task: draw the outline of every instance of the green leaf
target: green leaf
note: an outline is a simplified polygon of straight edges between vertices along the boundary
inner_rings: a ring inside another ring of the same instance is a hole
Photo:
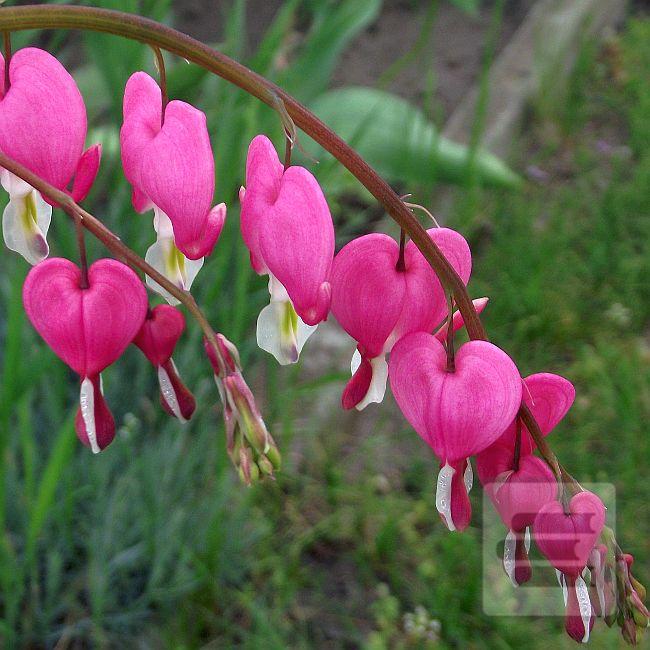
[[[464,184],[468,178],[468,147],[439,136],[435,126],[427,119],[422,111],[395,95],[374,89],[361,87],[350,87],[327,92],[312,103],[311,108],[323,121],[352,146],[374,167],[389,180],[413,184],[429,184],[437,180],[457,184]],[[478,150],[472,163],[479,182],[484,185],[511,188],[519,185],[520,179],[503,161],[486,151]],[[322,149],[308,146],[309,152],[319,159],[327,157]]]
[[[42,472],[42,476],[37,490],[34,505],[29,514],[29,521],[26,538],[26,563],[29,568],[34,561],[37,542],[55,498],[58,486],[64,471],[68,466],[77,442],[73,427],[74,413],[69,416],[58,430],[52,451]]]

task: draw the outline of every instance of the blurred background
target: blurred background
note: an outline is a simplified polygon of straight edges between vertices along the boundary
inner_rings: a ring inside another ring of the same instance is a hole
[[[1,647],[54,648],[570,648],[561,619],[487,617],[482,604],[481,495],[473,491],[474,523],[463,535],[446,532],[435,510],[436,458],[399,414],[391,397],[361,413],[343,413],[338,406],[354,344],[330,321],[307,343],[299,365],[282,369],[255,345],[255,318],[268,299],[266,281],[253,273],[239,235],[237,190],[242,182],[247,144],[261,131],[282,142],[277,116],[255,99],[171,55],[167,59],[170,96],[196,103],[207,115],[217,163],[217,200],[229,203],[228,226],[192,289],[214,325],[241,348],[245,370],[285,461],[277,480],[247,489],[240,485],[226,455],[218,397],[196,327],[191,322],[174,359],[198,400],[197,414],[183,427],[161,412],[155,372],[135,348],[104,373],[106,395],[120,428],[116,441],[97,458],[78,443],[72,428],[79,382],[37,337],[21,309],[21,287],[29,266],[7,250],[0,258],[0,618]],[[613,482],[616,490],[619,543],[637,558],[636,573],[648,581],[650,364],[650,16],[646,2],[535,0],[222,0],[103,0],[87,4],[140,13],[183,29],[264,74],[308,105],[360,150],[397,188],[466,236],[475,256],[471,295],[491,297],[483,319],[493,340],[516,359],[523,376],[543,370],[561,373],[577,385],[577,402],[550,440],[566,466],[579,480]],[[142,255],[153,240],[150,215],[135,215],[120,164],[118,139],[124,83],[135,69],[156,74],[150,49],[112,36],[49,31],[14,35],[14,47],[35,43],[57,54],[75,76],[87,102],[90,142],[104,143],[103,167],[86,206]],[[398,230],[369,196],[327,155],[303,135],[300,142],[311,158],[296,150],[294,162],[311,167],[324,188],[337,226],[337,248],[358,234],[381,229],[397,237]],[[51,253],[76,259],[73,228],[61,212],[52,220]],[[591,643],[594,648],[619,647],[619,633],[598,622]],[[550,568],[534,578],[549,584],[556,579]],[[93,258],[106,253],[91,241]]]

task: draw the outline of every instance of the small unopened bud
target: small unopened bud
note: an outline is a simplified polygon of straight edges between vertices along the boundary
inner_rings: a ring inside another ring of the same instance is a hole
[[[633,619],[625,619],[621,627],[622,636],[627,643],[631,645],[637,645],[637,629],[635,623]]]

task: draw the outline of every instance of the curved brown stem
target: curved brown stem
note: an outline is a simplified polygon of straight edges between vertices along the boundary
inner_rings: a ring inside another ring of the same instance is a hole
[[[65,5],[29,5],[21,7],[7,7],[0,10],[0,30],[6,32],[30,29],[79,29],[109,33],[132,39],[175,54],[197,64],[248,92],[278,112],[285,128],[291,132],[295,124],[330,153],[354,175],[374,196],[413,241],[433,268],[446,290],[451,293],[463,317],[468,334],[473,339],[488,340],[486,332],[474,308],[464,283],[406,205],[383,178],[368,165],[360,155],[304,106],[276,85],[236,61],[183,33],[144,17],[106,9]],[[214,334],[191,295],[176,288],[127,247],[97,220],[78,206],[67,196],[30,174],[37,183],[33,183],[20,173],[15,173],[62,205],[66,212],[83,214],[82,223],[112,251],[149,275],[187,306],[205,330],[207,339],[215,346]],[[518,415],[526,425],[545,460],[560,480],[569,476],[561,468],[555,455],[545,442],[531,412],[523,405]],[[53,196],[52,189],[60,196]]]
[[[388,184],[365,161],[361,156],[304,106],[276,85],[236,61],[183,33],[144,17],[117,11],[96,8],[64,5],[29,5],[21,7],[7,7],[0,10],[0,30],[15,31],[30,29],[80,29],[109,33],[133,39],[168,51],[195,63],[234,84],[278,111],[286,122],[285,112],[291,121],[336,158],[383,204],[389,214],[409,235],[435,270],[446,289],[452,292],[466,324],[469,335],[474,339],[488,339],[461,279],[415,217]]]
[[[205,316],[190,293],[179,288],[126,245],[109,229],[99,220],[76,203],[71,196],[48,183],[19,163],[13,160],[0,151],[0,167],[5,169],[19,177],[60,207],[77,223],[79,223],[105,245],[108,250],[117,258],[131,266],[138,269],[150,277],[183,304],[197,321],[218,356],[222,356],[216,342],[216,335]]]

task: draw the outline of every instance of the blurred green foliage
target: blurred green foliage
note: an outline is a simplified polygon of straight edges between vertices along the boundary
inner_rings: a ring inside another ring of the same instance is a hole
[[[207,365],[201,362],[200,332],[191,325],[174,359],[200,404],[193,421],[183,428],[163,414],[158,406],[155,374],[136,349],[105,373],[107,399],[121,425],[117,440],[97,458],[77,443],[71,423],[79,388],[75,378],[46,348],[27,323],[19,297],[27,265],[11,253],[0,257],[1,319],[0,451],[3,459],[0,486],[0,631],[6,646],[73,647],[416,648],[572,647],[558,620],[497,619],[482,615],[480,500],[475,497],[475,523],[464,535],[450,535],[439,523],[434,504],[435,459],[395,412],[392,401],[360,414],[328,416],[342,386],[339,367],[279,369],[254,346],[254,321],[266,298],[265,282],[253,275],[238,230],[235,195],[242,180],[247,141],[258,131],[282,135],[273,111],[187,63],[169,60],[170,95],[194,102],[207,112],[217,163],[217,200],[229,200],[230,215],[220,243],[197,280],[195,294],[215,326],[240,345],[248,374],[287,462],[277,481],[246,490],[237,483],[225,452],[217,395]],[[466,211],[461,199],[450,221],[468,236],[477,260],[471,294],[491,296],[485,322],[495,341],[514,355],[524,375],[542,369],[563,373],[577,384],[579,400],[552,440],[567,467],[581,480],[614,481],[619,492],[618,529],[623,545],[647,568],[649,488],[641,473],[649,450],[644,428],[650,414],[649,284],[650,260],[650,126],[646,117],[650,103],[650,21],[632,21],[607,55],[586,47],[570,85],[570,99],[534,119],[514,163],[549,172],[543,184],[528,183],[520,193],[477,189],[481,210]],[[15,43],[46,41],[72,63],[88,105],[91,143],[100,138],[106,148],[100,176],[87,205],[141,254],[153,239],[149,216],[134,215],[120,167],[118,138],[123,86],[129,74],[142,67],[155,74],[149,49],[102,35],[19,35]],[[304,101],[318,105],[343,48],[378,15],[380,1],[305,2],[287,1],[247,63]],[[327,158],[317,171],[336,215],[341,241],[367,225],[372,208],[342,195]],[[234,0],[218,48],[243,58],[245,1]],[[76,259],[73,230],[60,213],[52,224],[53,254]],[[170,0],[101,3],[169,20]],[[399,189],[427,196],[439,188],[434,176],[401,177]],[[594,648],[615,648],[618,636],[599,627],[592,641]],[[299,16],[302,29],[300,47],[288,47]],[[92,255],[105,254],[95,242],[89,242]]]

